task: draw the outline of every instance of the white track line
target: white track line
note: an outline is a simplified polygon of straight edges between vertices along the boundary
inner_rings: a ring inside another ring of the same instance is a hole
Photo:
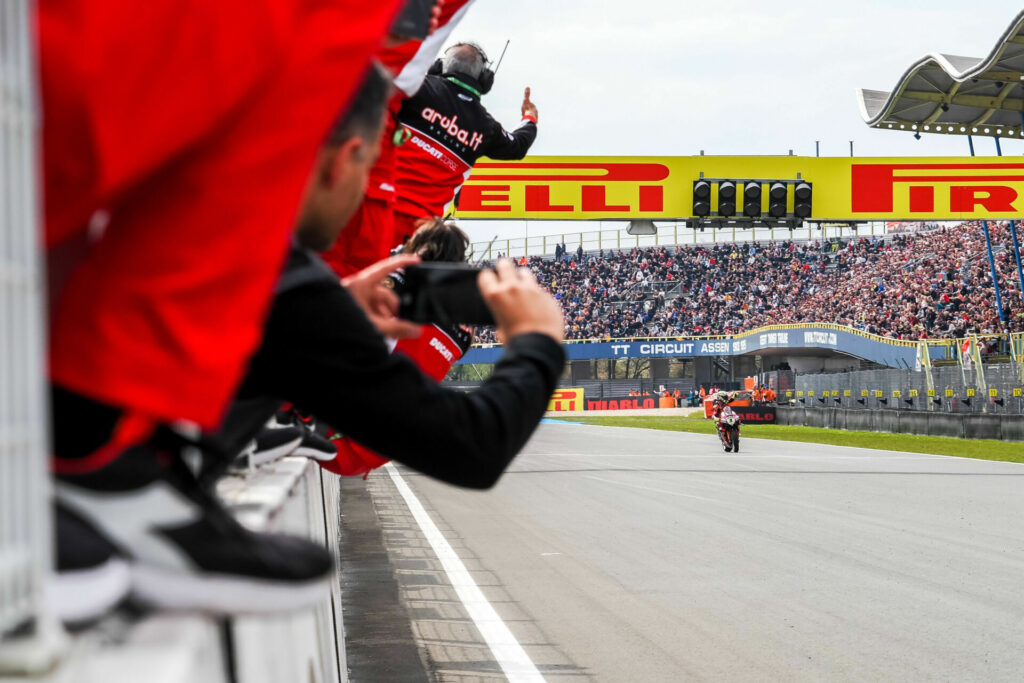
[[[386,469],[442,565],[452,586],[489,647],[496,661],[501,667],[508,680],[514,683],[526,683],[543,682],[544,679],[530,658],[478,587],[458,556],[437,527],[416,496],[392,464],[387,464]]]

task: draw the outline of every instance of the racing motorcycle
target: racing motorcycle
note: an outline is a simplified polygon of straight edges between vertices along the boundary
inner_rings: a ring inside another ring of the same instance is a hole
[[[739,416],[729,406],[725,406],[722,410],[718,423],[718,433],[722,442],[725,452],[739,452],[740,428],[741,421]]]

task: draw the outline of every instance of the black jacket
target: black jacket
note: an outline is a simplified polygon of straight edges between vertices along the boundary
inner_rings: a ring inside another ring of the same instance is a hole
[[[281,402],[287,401],[376,452],[446,482],[479,489],[493,485],[530,436],[543,416],[566,357],[561,345],[543,334],[525,334],[510,340],[492,375],[479,389],[469,393],[447,389],[422,373],[412,361],[401,354],[393,354],[360,307],[316,255],[294,248],[271,309],[261,347],[256,354],[225,427],[235,446],[246,443]]]
[[[479,84],[464,75],[427,76],[419,91],[404,102],[398,116],[401,123],[410,134],[410,138],[396,150],[396,175],[397,211],[414,216],[441,216],[479,158],[486,156],[493,159],[521,159],[526,155],[537,135],[537,126],[527,118],[512,132],[507,131],[490,114],[474,92]]]

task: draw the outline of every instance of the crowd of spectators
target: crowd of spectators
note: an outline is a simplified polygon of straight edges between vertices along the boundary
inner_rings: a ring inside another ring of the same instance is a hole
[[[596,339],[728,335],[767,325],[793,323],[837,323],[890,338],[919,339],[1024,331],[1024,313],[1008,224],[993,222],[990,227],[1006,322],[1000,322],[981,223],[972,222],[923,232],[812,242],[779,241],[775,242],[642,248],[621,251],[569,252],[559,247],[557,258],[532,257],[521,261],[535,272],[539,281],[559,300],[566,316],[566,339]],[[482,330],[477,341],[494,342],[493,332]]]

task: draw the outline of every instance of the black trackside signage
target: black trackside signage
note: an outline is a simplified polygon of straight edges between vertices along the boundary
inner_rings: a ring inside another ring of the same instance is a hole
[[[757,406],[753,407],[733,407],[733,411],[738,415],[743,423],[750,424],[777,424],[777,418],[776,408],[767,406]]]

